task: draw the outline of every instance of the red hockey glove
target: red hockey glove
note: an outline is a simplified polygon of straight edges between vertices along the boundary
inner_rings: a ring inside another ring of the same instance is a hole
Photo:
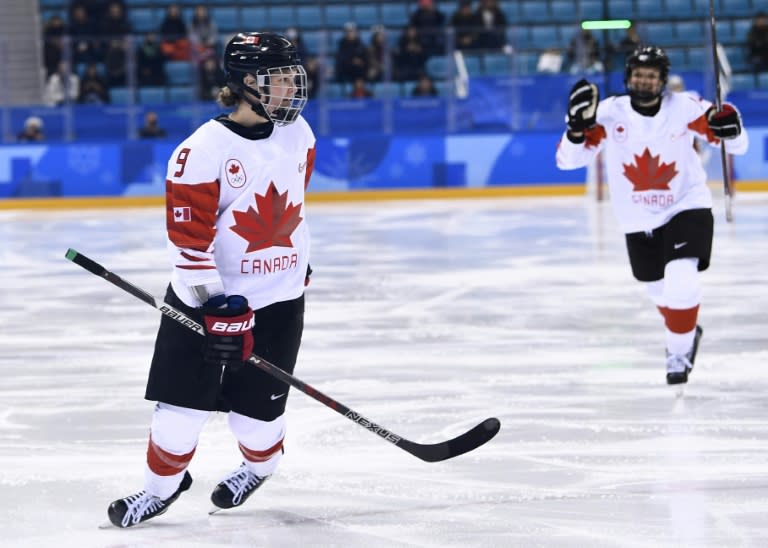
[[[722,110],[718,112],[715,106],[711,106],[706,113],[709,128],[716,137],[724,140],[733,139],[739,136],[742,131],[742,126],[740,114],[732,104],[724,103],[722,106]]]
[[[577,82],[570,91],[566,123],[570,132],[580,133],[596,124],[596,112],[599,100],[599,92],[597,86],[584,79]]]
[[[254,344],[252,330],[254,323],[253,311],[249,306],[246,298],[239,295],[234,295],[227,297],[220,295],[208,300],[202,307],[206,336],[204,352],[204,363],[217,367],[227,366],[234,370],[239,369],[251,354]]]

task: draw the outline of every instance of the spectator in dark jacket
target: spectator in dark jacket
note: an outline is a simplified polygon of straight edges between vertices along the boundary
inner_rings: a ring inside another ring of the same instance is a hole
[[[166,84],[165,61],[157,35],[152,32],[145,34],[143,41],[137,46],[136,54],[137,72],[137,81],[139,86],[162,86]]]
[[[754,16],[752,25],[748,33],[747,37],[748,59],[752,67],[755,72],[768,71],[768,15],[761,11]]]
[[[336,80],[339,82],[353,82],[358,78],[366,78],[368,67],[368,52],[366,47],[360,38],[357,31],[357,27],[355,23],[349,22],[344,25],[345,30],[345,34],[340,40],[337,48],[335,68],[336,66]]]
[[[445,53],[445,16],[434,4],[433,0],[418,0],[418,8],[410,15],[409,25],[415,27],[422,42],[427,56],[436,55],[440,55]]]

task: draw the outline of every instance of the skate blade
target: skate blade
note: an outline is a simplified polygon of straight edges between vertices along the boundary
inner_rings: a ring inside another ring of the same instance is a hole
[[[117,528],[108,520],[104,522],[103,522],[98,525],[98,529],[110,529]]]
[[[214,515],[224,509],[217,507],[213,506],[208,512],[208,515]]]

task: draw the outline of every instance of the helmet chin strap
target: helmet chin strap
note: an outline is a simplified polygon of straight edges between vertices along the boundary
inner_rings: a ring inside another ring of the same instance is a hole
[[[249,104],[253,112],[271,122],[273,121],[271,117],[267,112],[263,103],[258,99],[262,99],[262,94],[255,88],[243,83],[241,89],[240,97]],[[244,94],[246,93],[242,90],[246,90],[251,94],[257,98],[256,102],[252,100]]]

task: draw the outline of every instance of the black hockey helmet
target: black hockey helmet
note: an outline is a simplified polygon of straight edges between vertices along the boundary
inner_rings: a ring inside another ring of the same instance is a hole
[[[233,92],[250,103],[254,111],[280,125],[290,123],[296,120],[307,101],[306,73],[301,64],[301,60],[293,43],[283,35],[267,32],[237,33],[227,44],[222,58],[227,87]],[[269,108],[271,102],[270,77],[293,75],[295,83],[293,96],[279,97],[280,105]],[[246,86],[243,81],[247,74],[253,75],[257,80],[258,87]],[[243,95],[245,89],[262,101],[253,102]]]
[[[669,58],[666,53],[662,48],[655,46],[641,46],[633,51],[626,59],[624,81],[626,89],[631,97],[643,100],[648,100],[661,95],[664,90],[668,79],[670,68],[670,63]],[[638,67],[649,67],[658,69],[660,74],[661,86],[657,93],[650,95],[643,93],[634,91],[629,84],[630,79],[633,70]]]

